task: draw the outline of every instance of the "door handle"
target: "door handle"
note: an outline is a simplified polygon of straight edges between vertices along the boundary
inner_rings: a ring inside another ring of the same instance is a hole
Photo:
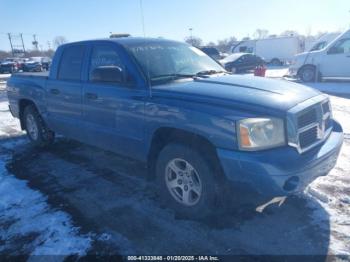
[[[50,89],[50,93],[56,95],[57,95],[61,92],[57,89]]]
[[[94,100],[98,99],[98,95],[94,93],[85,93],[85,97],[88,99]]]

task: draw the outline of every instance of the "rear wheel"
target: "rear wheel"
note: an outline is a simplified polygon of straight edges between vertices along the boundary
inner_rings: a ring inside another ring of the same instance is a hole
[[[187,217],[205,217],[211,209],[215,202],[216,184],[214,178],[214,173],[208,162],[195,150],[187,146],[179,144],[168,144],[160,153],[157,162],[156,169],[159,191],[163,202],[172,208],[178,213]]]
[[[49,130],[42,118],[35,107],[36,106],[30,105],[29,105],[25,107],[23,115],[23,121],[27,135],[30,140],[35,146],[42,147],[47,146],[53,143],[55,135],[53,131]]]

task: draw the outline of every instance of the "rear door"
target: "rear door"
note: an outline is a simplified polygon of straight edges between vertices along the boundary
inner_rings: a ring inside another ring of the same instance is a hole
[[[47,80],[47,107],[49,116],[48,118],[50,127],[57,132],[73,138],[79,138],[80,136],[82,119],[82,87],[81,78],[84,56],[86,48],[84,45],[69,45],[63,49],[60,59],[56,79]]]
[[[83,118],[85,122],[86,130],[89,135],[87,142],[88,143],[126,155],[135,157],[139,154],[144,153],[139,150],[142,143],[144,132],[144,104],[145,96],[148,94],[145,89],[136,87],[129,72],[130,71],[126,63],[125,53],[116,45],[111,43],[97,43],[90,47],[90,59],[88,67],[88,77],[84,83],[83,88]],[[105,80],[106,74],[97,80],[92,77],[93,71],[97,68],[107,68],[110,67],[116,67],[120,68],[123,74],[123,80],[114,82],[110,80],[114,77]]]

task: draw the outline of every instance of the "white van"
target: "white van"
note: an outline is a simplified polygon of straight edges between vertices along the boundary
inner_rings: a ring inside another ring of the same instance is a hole
[[[289,69],[289,75],[293,77],[299,77],[303,81],[308,82],[323,79],[321,78],[330,79],[335,78],[337,79],[350,78],[350,29],[341,34],[322,49],[303,53],[296,55]]]
[[[307,51],[307,52],[320,50],[324,48],[337,37],[342,33],[340,32],[333,32],[331,33],[326,33],[319,37],[317,40],[310,43],[310,46],[307,46],[306,42],[305,44],[305,51]]]
[[[303,51],[304,51],[304,43],[299,37],[295,36],[289,36],[285,37],[273,37],[264,39],[252,40],[243,41],[235,45],[231,49],[231,53],[243,53],[241,52],[249,53],[253,53],[261,57],[268,63],[275,65],[279,65],[287,63],[291,61],[295,55]]]

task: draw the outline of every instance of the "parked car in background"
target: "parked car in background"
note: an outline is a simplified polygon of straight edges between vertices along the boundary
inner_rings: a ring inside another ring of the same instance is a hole
[[[42,65],[43,70],[48,71],[50,68],[50,64],[51,66],[52,59],[48,57],[42,57],[41,63]]]
[[[234,53],[219,61],[226,70],[233,73],[245,73],[256,69],[256,68],[260,66],[264,66],[266,64],[264,60],[260,57],[256,55],[247,53]]]
[[[27,60],[28,62],[28,58],[18,58],[17,63],[18,71],[23,71],[24,65]]]
[[[327,174],[335,165],[343,140],[342,127],[332,117],[329,98],[318,91],[298,84],[258,77],[227,74],[221,66],[198,49],[187,44],[163,39],[154,39],[125,37],[80,42],[61,45],[57,50],[49,74],[14,74],[7,82],[7,90],[10,112],[17,118],[33,144],[41,147],[52,143],[56,133],[121,154],[143,162],[149,169],[150,176],[154,178],[161,200],[181,214],[192,217],[204,216],[217,211],[216,200],[225,197],[239,198],[239,195],[225,195],[225,184],[229,181],[247,189],[258,191],[268,199],[301,191],[316,178]]]
[[[51,63],[51,59],[48,57],[31,57],[24,63],[23,70],[25,72],[38,72],[50,70],[49,69]]]
[[[263,39],[252,40],[242,41],[231,48],[231,53],[251,53],[259,56],[264,57],[265,61],[270,64],[276,66],[288,63],[292,60],[295,55],[304,51],[304,41],[297,36],[288,36],[286,37],[274,37]]]
[[[289,69],[289,76],[300,78],[302,81],[307,82],[324,79],[335,79],[350,78],[350,29],[341,34],[327,45],[319,50],[314,50],[296,55]]]
[[[222,57],[219,51],[214,47],[206,46],[202,46],[204,47],[200,47],[199,49],[212,58],[217,61],[221,59]]]
[[[0,64],[0,73],[13,73],[18,71],[18,58],[7,58],[3,60],[2,60]]]
[[[39,72],[43,71],[42,63],[41,62],[41,58],[30,57],[24,64],[23,69],[24,72]]]

